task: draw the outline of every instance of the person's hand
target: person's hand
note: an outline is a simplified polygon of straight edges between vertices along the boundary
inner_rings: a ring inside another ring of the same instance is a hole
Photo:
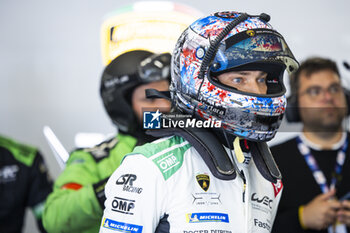
[[[346,225],[350,227],[350,201],[346,200],[345,200],[341,202],[341,207],[339,211],[337,213],[337,220],[341,223]]]
[[[319,230],[326,229],[329,225],[334,224],[337,218],[337,210],[341,208],[341,204],[333,198],[335,194],[335,190],[333,189],[327,193],[321,194],[317,196],[305,206],[303,211],[302,218],[303,224],[306,228],[310,229]]]

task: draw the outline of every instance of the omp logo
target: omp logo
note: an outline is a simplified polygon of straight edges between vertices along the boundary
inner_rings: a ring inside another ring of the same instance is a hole
[[[254,202],[262,203],[263,204],[267,206],[271,209],[272,209],[272,202],[274,201],[267,196],[261,197],[263,198],[258,198],[256,193],[253,193],[251,197],[251,201]]]
[[[112,202],[112,211],[118,212],[120,213],[133,215],[134,214],[130,211],[135,208],[135,200],[131,200],[118,197],[114,197],[114,199]]]
[[[166,172],[180,163],[177,159],[175,155],[172,153],[170,153],[170,154],[166,156],[158,161],[157,160],[158,165],[161,169],[164,174]]]
[[[143,226],[136,225],[122,222],[115,221],[111,219],[105,218],[102,223],[102,226],[105,228],[116,231],[120,232],[135,233],[141,233],[143,228]]]
[[[133,174],[125,174],[121,176],[120,176],[116,182],[117,185],[124,185],[123,187],[123,191],[129,192],[136,193],[140,194],[142,192],[143,188],[133,186],[133,182],[137,179],[137,176]]]
[[[189,213],[191,214],[187,214],[186,219],[187,217],[187,222],[190,223],[209,222],[224,222],[229,223],[229,219],[228,214],[220,213]]]

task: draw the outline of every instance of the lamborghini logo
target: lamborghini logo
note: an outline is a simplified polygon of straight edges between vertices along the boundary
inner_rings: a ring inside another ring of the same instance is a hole
[[[254,36],[255,36],[255,32],[253,30],[250,30],[246,31],[247,35],[251,37]]]
[[[210,177],[208,175],[204,174],[200,174],[196,176],[196,179],[201,188],[205,191],[207,191],[209,189],[210,181]]]

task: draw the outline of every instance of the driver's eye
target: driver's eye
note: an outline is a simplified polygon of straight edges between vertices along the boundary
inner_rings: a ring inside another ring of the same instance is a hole
[[[259,78],[257,81],[258,83],[265,84],[266,82],[266,78]]]
[[[242,83],[243,81],[243,79],[241,78],[233,78],[232,81],[233,83],[238,84]]]

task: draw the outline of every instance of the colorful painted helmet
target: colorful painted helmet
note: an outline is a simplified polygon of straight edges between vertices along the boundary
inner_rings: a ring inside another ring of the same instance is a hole
[[[218,120],[222,122],[222,127],[226,133],[253,141],[267,141],[272,139],[280,125],[286,106],[285,89],[283,78],[284,71],[293,72],[298,68],[298,64],[283,37],[268,24],[270,17],[264,13],[258,16],[251,16],[244,13],[232,12],[218,12],[207,17],[201,18],[190,25],[179,38],[172,57],[172,81],[170,89],[176,107],[183,112],[194,114],[203,119]],[[267,72],[267,94],[262,95],[244,92],[218,82],[215,77],[227,71],[258,70]]]
[[[170,79],[169,69],[170,63],[170,54],[173,50],[177,40],[181,33],[196,19],[200,17],[199,11],[184,5],[165,1],[160,2],[138,2],[119,9],[106,17],[101,29],[101,41],[103,62],[106,66],[103,72],[100,89],[100,93],[107,113],[119,130],[125,133],[132,133],[139,129],[139,125],[131,104],[131,96],[133,89],[142,84],[164,79]],[[154,64],[155,62],[163,65],[160,67]]]

